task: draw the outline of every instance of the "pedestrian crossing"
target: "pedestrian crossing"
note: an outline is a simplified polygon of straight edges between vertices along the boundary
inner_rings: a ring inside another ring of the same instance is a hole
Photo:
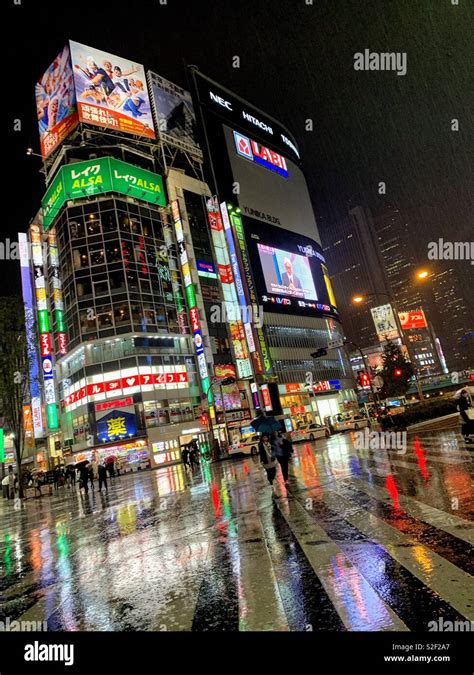
[[[298,447],[290,469],[290,486],[287,490],[279,474],[276,495],[272,494],[257,459],[231,460],[202,468],[191,477],[179,466],[116,480],[107,496],[63,494],[46,503],[28,505],[19,515],[1,504],[1,536],[0,613],[16,620],[47,620],[50,630],[305,631],[427,631],[430,620],[474,621],[474,590],[473,457],[450,434],[421,437],[420,444],[401,457],[396,451],[355,451],[349,434]]]

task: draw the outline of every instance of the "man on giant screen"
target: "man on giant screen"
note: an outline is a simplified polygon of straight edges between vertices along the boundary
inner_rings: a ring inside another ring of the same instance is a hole
[[[292,290],[298,290],[303,291],[302,285],[300,279],[294,274],[293,269],[293,265],[291,261],[288,257],[285,257],[284,262],[285,272],[281,274],[282,284]]]

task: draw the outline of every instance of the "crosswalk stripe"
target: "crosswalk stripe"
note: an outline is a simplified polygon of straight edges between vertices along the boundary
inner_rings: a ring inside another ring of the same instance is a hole
[[[399,494],[398,496],[399,502],[403,509],[414,518],[423,521],[448,533],[474,546],[474,524],[467,520],[433,507],[407,495]],[[359,487],[368,494],[386,503],[390,503],[390,497],[384,489],[370,484],[366,481],[355,477],[347,480]]]
[[[341,494],[336,487],[332,490],[322,487],[324,498],[330,507],[339,511],[347,521],[351,523],[367,536],[385,548],[393,558],[399,562],[426,585],[433,590],[467,619],[474,620],[474,586],[471,576],[429,549],[421,544],[407,546],[407,538],[397,530]]]
[[[384,631],[408,631],[407,626],[380,597],[358,570],[343,553],[339,547],[318,524],[314,522],[300,503],[292,499],[277,500],[280,510],[296,537],[347,629],[353,631],[379,630]]]

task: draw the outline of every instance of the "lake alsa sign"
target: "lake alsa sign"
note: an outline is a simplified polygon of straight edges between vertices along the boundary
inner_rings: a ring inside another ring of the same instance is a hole
[[[43,220],[43,225],[45,229],[49,227],[66,201],[81,198],[97,195],[113,191],[161,206],[166,206],[166,197],[161,176],[111,157],[104,157],[82,162],[74,163],[61,167],[42,200]]]

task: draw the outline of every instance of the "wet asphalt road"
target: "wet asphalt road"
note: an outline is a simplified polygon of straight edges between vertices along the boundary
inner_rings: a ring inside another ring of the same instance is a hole
[[[427,631],[430,620],[474,620],[473,491],[474,455],[453,431],[410,438],[406,454],[383,450],[355,450],[351,433],[297,446],[290,468],[290,485],[287,491],[278,472],[278,488],[273,496],[257,460],[249,457],[203,466],[191,477],[179,466],[114,479],[106,495],[82,495],[76,490],[62,488],[56,496],[29,500],[19,512],[5,500],[0,500],[0,619],[47,621],[49,630],[251,631],[256,630]]]

